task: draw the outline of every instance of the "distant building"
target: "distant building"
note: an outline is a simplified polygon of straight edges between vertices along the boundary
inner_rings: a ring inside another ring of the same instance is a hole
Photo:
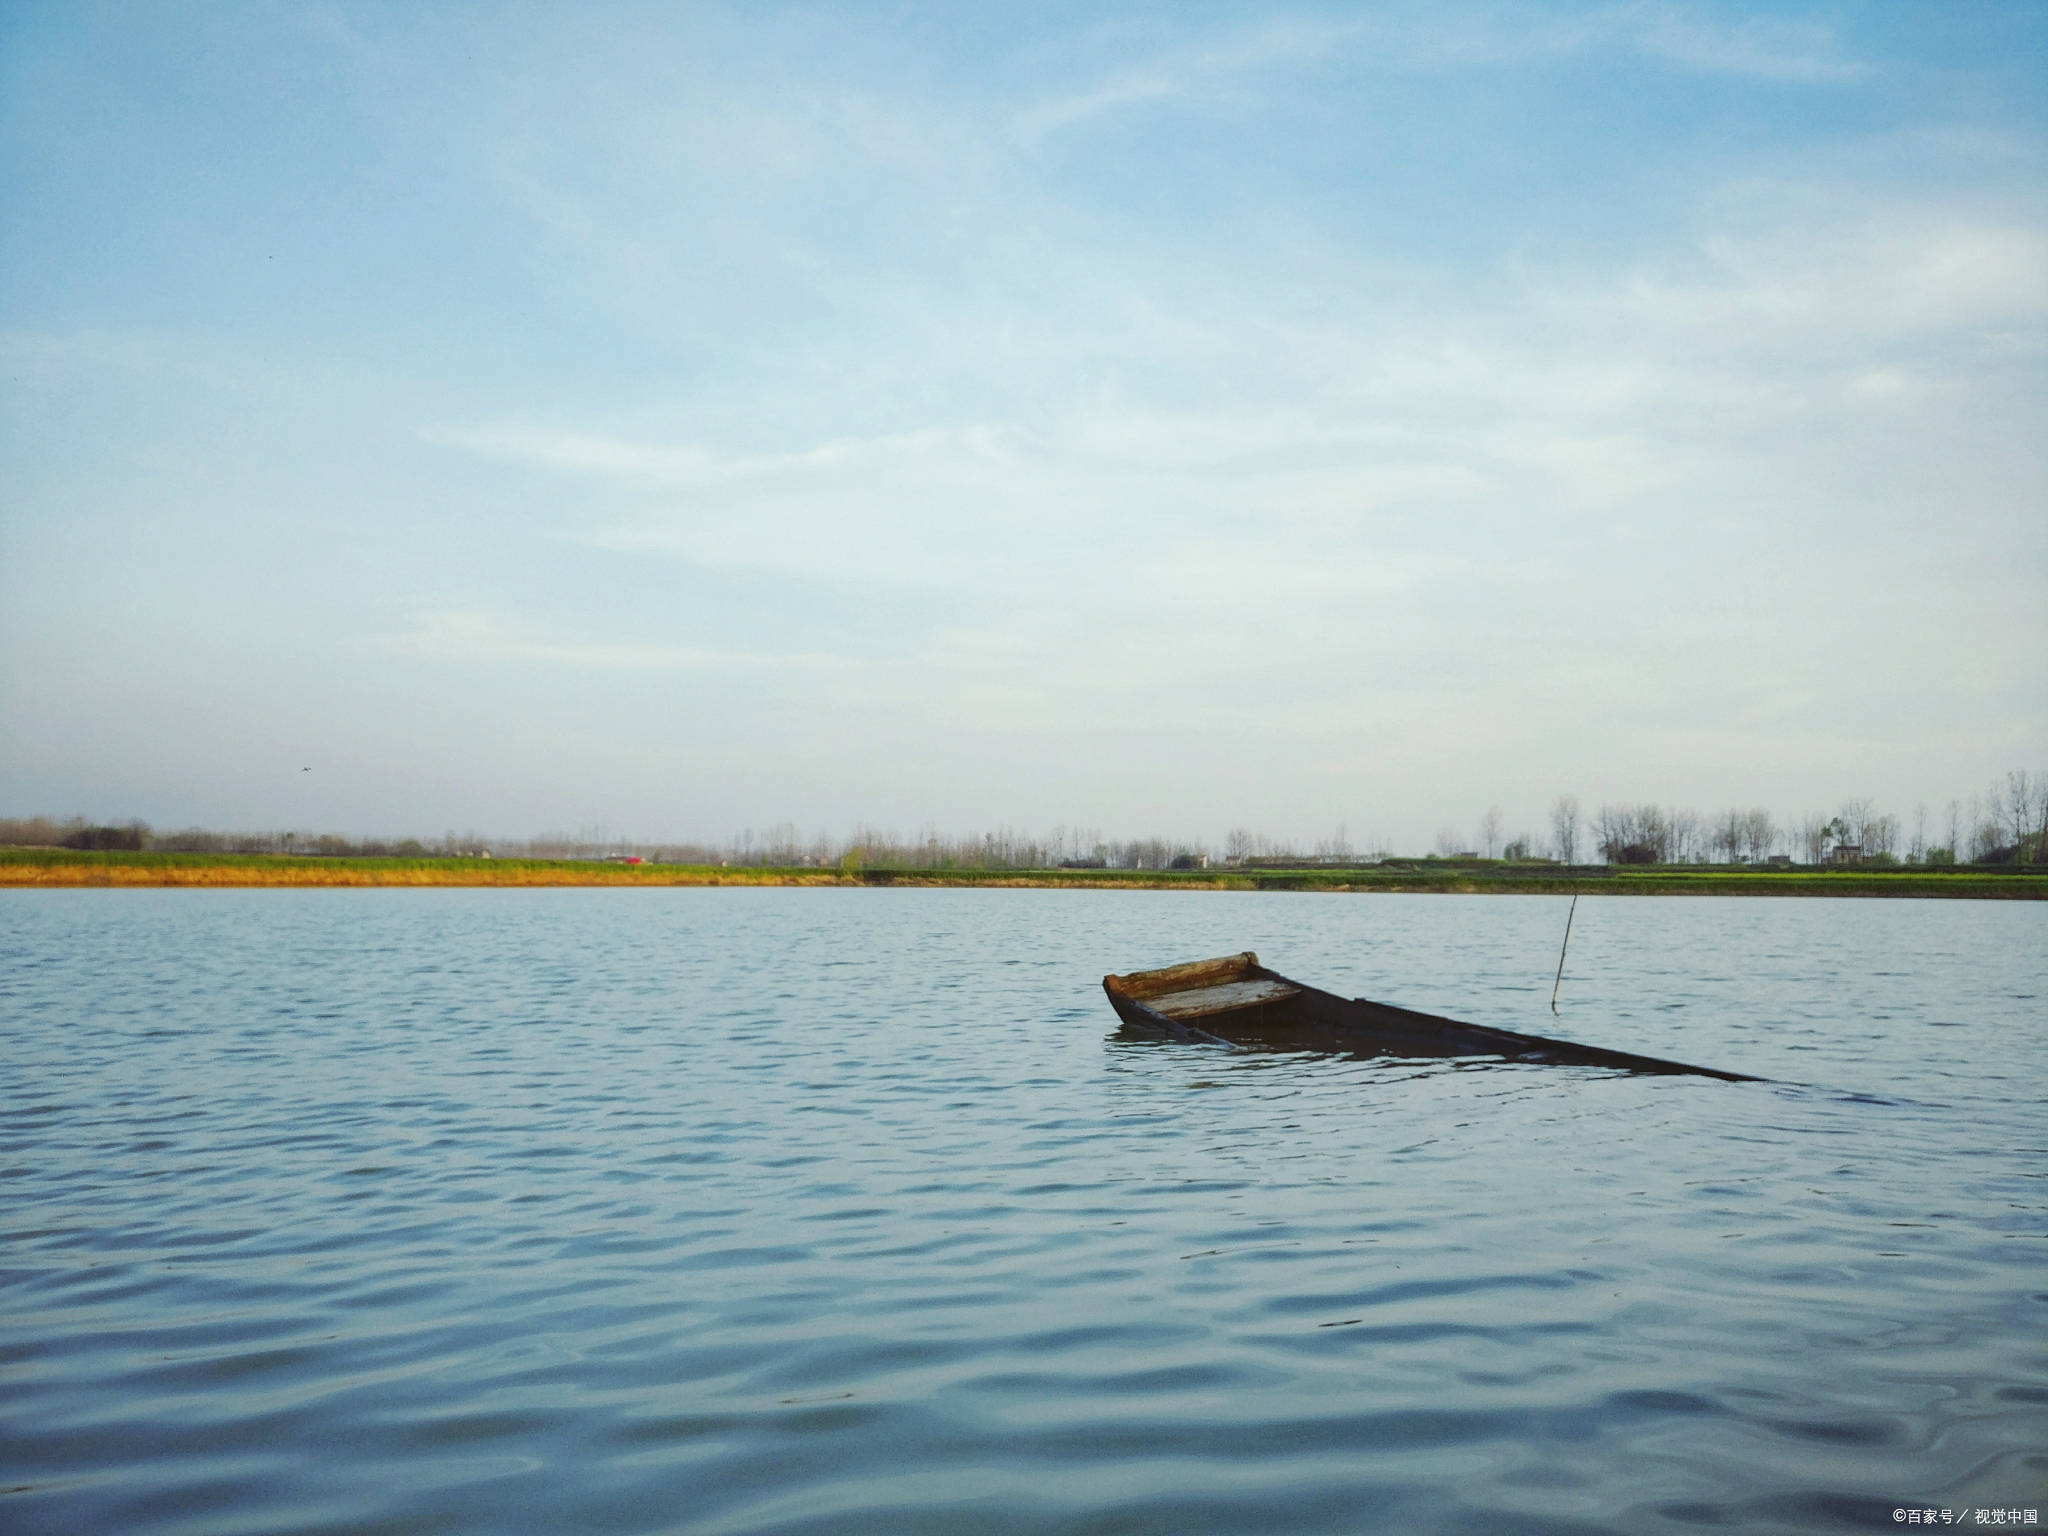
[[[1837,843],[1829,853],[1829,862],[1838,865],[1858,864],[1864,861],[1864,850],[1860,844]]]

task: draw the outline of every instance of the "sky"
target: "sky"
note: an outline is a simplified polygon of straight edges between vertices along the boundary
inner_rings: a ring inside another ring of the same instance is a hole
[[[0,814],[398,835],[587,828],[676,841],[789,822],[809,831],[1083,827],[1220,842],[1229,827],[1419,850],[1499,806],[1507,832],[1541,831],[1554,796],[1800,813],[1863,797],[1906,817],[2048,761],[2048,15],[2041,4],[1150,5],[126,4],[17,0],[0,9]]]

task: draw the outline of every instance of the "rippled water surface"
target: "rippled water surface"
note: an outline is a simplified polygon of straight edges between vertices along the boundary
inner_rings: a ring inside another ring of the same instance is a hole
[[[0,892],[0,1528],[20,1532],[1675,1531],[1893,1528],[1895,1509],[2048,1505],[2047,908],[2034,904],[1591,898],[1580,901],[1558,1022],[1547,1007],[1565,903],[1541,898],[862,890]],[[1258,1055],[1124,1041],[1098,987],[1102,974],[1247,948],[1302,980],[1470,1019],[1768,1075],[1768,1085],[1539,1066]]]

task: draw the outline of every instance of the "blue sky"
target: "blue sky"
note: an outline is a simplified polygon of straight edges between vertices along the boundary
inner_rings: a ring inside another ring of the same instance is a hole
[[[605,826],[642,837],[721,837],[746,826],[1087,827],[1218,839],[1233,824],[1310,841],[1338,826],[1412,850],[1500,805],[1510,830],[1539,828],[1553,796],[1825,810],[1854,795],[1906,814],[2048,760],[2048,8],[1870,5],[766,7],[12,4],[0,21],[0,812],[395,833]]]

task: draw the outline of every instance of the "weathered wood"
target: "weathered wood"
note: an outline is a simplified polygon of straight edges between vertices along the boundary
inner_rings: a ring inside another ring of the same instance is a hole
[[[1188,1020],[1226,1013],[1239,1009],[1284,1002],[1299,996],[1301,989],[1290,983],[1262,978],[1226,981],[1221,984],[1150,996],[1145,999],[1149,1007],[1172,1018]]]
[[[1256,954],[1248,951],[1236,955],[1182,964],[1106,978],[1105,985],[1114,982],[1129,996],[1148,998],[1182,990],[1208,986],[1240,979],[1259,967]]]

